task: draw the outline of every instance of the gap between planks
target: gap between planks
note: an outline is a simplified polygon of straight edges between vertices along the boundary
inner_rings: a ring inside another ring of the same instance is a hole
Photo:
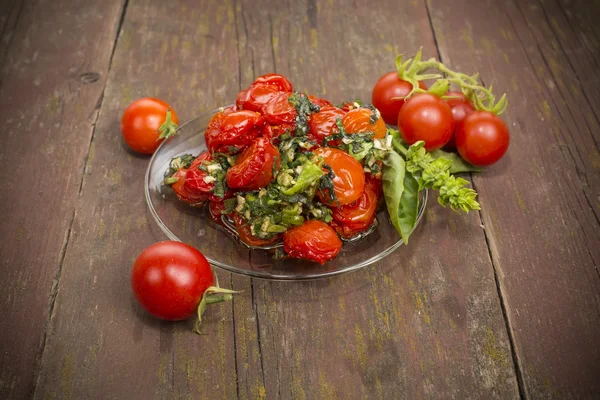
[[[48,341],[52,317],[54,312],[55,302],[58,292],[65,257],[71,236],[77,208],[75,207],[65,236],[65,240],[61,249],[58,268],[54,278],[50,295],[50,303],[47,314],[47,320],[40,346],[36,359],[36,365],[33,380],[33,385],[30,391],[30,398],[34,398],[38,385],[42,370],[43,355]],[[108,84],[108,78],[107,78],[95,108],[95,116],[91,125],[92,131],[81,171],[80,183],[78,193],[78,200],[82,194],[85,173],[88,165],[90,151],[96,130],[97,122],[99,118],[105,90]],[[111,68],[116,47],[119,39],[129,0],[124,0],[120,18],[118,22],[115,37],[112,43],[112,47],[107,72],[107,77]],[[0,87],[2,83],[0,80]]]

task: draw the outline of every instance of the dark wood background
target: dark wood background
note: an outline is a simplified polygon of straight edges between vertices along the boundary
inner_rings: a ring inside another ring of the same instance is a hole
[[[0,275],[0,398],[239,399],[600,398],[600,105],[600,2],[579,0],[294,1],[0,0]],[[231,302],[210,308],[201,337],[191,333],[191,322],[165,323],[150,318],[136,304],[128,284],[132,261],[148,244],[165,239],[152,222],[143,197],[143,176],[149,159],[127,151],[118,127],[122,110],[135,98],[154,95],[172,103],[183,121],[229,101],[256,76],[270,71],[284,74],[299,88],[336,101],[369,97],[377,78],[393,68],[396,53],[414,54],[422,46],[426,57],[434,56],[465,72],[479,71],[484,82],[509,93],[510,105],[504,117],[512,133],[509,155],[482,174],[472,176],[483,209],[467,216],[455,214],[430,201],[426,216],[410,243],[376,265],[337,278],[301,283],[269,282],[218,272],[221,284],[244,291]]]

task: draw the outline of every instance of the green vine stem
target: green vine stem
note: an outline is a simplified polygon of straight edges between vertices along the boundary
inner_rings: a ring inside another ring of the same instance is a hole
[[[197,311],[198,318],[195,325],[195,333],[202,334],[200,330],[203,315],[208,305],[232,300],[232,295],[236,293],[240,293],[239,291],[235,291],[218,287],[219,286],[211,286],[206,289],[198,306]]]

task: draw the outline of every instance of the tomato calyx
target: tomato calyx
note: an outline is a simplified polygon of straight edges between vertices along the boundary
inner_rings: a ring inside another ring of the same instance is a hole
[[[166,139],[175,135],[178,128],[178,124],[173,121],[171,109],[170,106],[167,110],[165,119],[164,123],[160,126],[158,131],[160,134],[157,140]]]
[[[232,300],[233,294],[240,293],[239,291],[235,291],[228,289],[221,288],[217,286],[211,286],[206,289],[198,306],[197,311],[198,318],[195,325],[194,331],[198,334],[203,334],[200,330],[203,315],[208,305]]]

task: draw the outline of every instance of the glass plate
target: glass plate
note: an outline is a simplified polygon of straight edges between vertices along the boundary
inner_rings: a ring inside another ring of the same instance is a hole
[[[379,210],[376,218],[379,225],[359,241],[345,242],[337,258],[322,265],[308,261],[292,259],[277,260],[273,258],[273,251],[249,249],[238,241],[229,230],[212,222],[207,214],[207,207],[198,208],[189,206],[178,200],[173,191],[169,187],[161,185],[171,158],[186,153],[197,155],[206,150],[204,130],[215,111],[201,115],[187,122],[180,127],[177,135],[162,143],[150,160],[145,176],[145,197],[152,216],[160,228],[169,239],[188,243],[201,251],[212,265],[230,272],[266,279],[279,280],[301,280],[327,277],[362,268],[382,259],[398,248],[403,242],[390,221],[384,206]],[[421,221],[427,200],[427,191],[421,193],[417,224]]]

